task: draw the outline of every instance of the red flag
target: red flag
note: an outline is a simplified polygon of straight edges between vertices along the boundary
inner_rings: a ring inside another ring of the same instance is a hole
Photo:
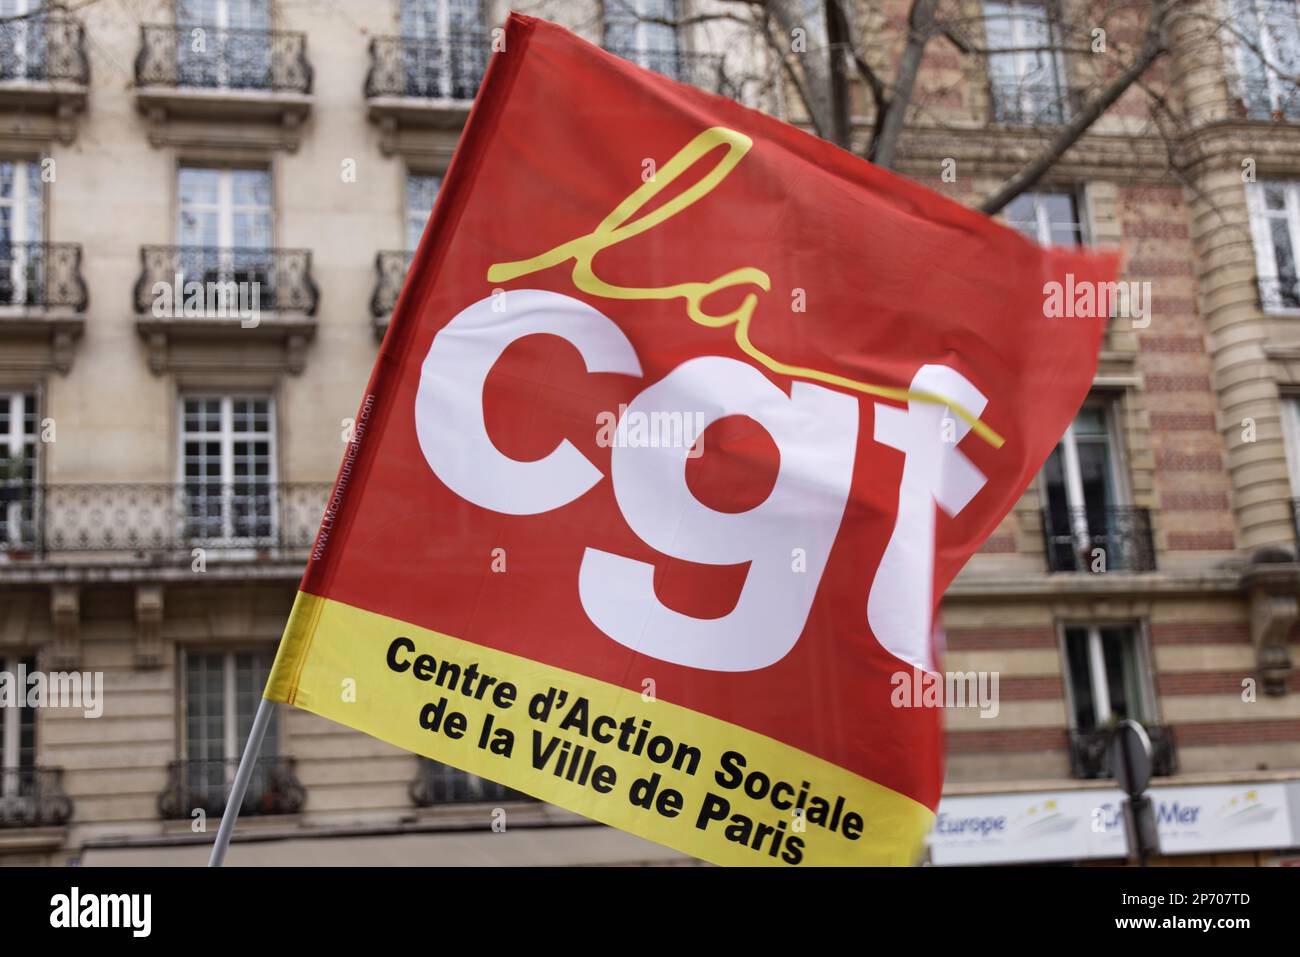
[[[893,692],[935,668],[933,616],[943,590],[1018,499],[1089,392],[1104,318],[1048,318],[1043,301],[1051,282],[1095,285],[1114,279],[1115,257],[1040,248],[1006,227],[770,117],[640,69],[538,19],[511,15],[394,314],[266,693],[410,749],[712,861],[728,863],[907,863],[915,860],[942,789],[941,713]],[[356,701],[338,693],[352,679]]]

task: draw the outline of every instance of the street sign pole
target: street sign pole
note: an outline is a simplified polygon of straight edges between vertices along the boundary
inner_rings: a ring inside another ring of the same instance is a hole
[[[1158,839],[1153,802],[1145,793],[1152,769],[1150,740],[1144,728],[1135,720],[1125,719],[1118,724],[1112,736],[1110,753],[1112,770],[1119,784],[1127,796],[1123,806],[1123,816],[1130,855],[1135,856],[1142,867],[1147,867],[1149,854],[1158,852]]]

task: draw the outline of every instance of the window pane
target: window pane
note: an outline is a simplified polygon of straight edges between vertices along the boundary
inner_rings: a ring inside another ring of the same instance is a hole
[[[1034,193],[1022,193],[1008,204],[1006,215],[1008,225],[1024,234],[1031,239],[1038,240],[1038,227],[1035,197]]]
[[[1081,440],[1077,442],[1080,471],[1084,495],[1084,505],[1090,519],[1089,526],[1104,525],[1106,510],[1115,504],[1111,475],[1111,467],[1108,443],[1104,440]]]
[[[237,725],[236,730],[238,741],[245,741],[251,731],[252,723],[261,700],[274,656],[260,652],[238,653],[235,659]],[[274,711],[261,754],[263,758],[275,757],[278,749],[278,724]]]
[[[270,207],[271,203],[270,184],[270,175],[267,170],[257,169],[232,169],[230,173],[232,184],[232,198],[234,203],[241,206]]]
[[[1099,404],[1086,404],[1076,415],[1073,425],[1073,431],[1077,437],[1093,437],[1104,436],[1108,434],[1106,407]]]
[[[1279,218],[1273,218],[1268,221],[1274,250],[1274,256],[1277,275],[1284,283],[1289,280],[1294,281],[1296,274],[1296,260],[1289,225],[1285,219]]]
[[[1088,631],[1084,628],[1067,628],[1066,633],[1066,667],[1073,709],[1074,727],[1081,731],[1093,730],[1097,725],[1097,714],[1092,692],[1088,646]]]
[[[1106,670],[1106,678],[1112,715],[1115,720],[1129,718],[1144,722],[1148,716],[1144,713],[1141,689],[1142,677],[1134,631],[1126,627],[1109,627],[1101,629],[1101,638]]]
[[[223,681],[224,665],[223,654],[195,654],[185,656],[187,694],[186,701],[186,758],[192,762],[218,761],[224,758],[224,700]]]
[[[18,783],[19,794],[30,793],[33,781],[32,771],[36,763],[36,720],[35,709],[28,707],[23,695],[18,695],[17,707],[12,710],[8,720],[16,720],[18,724],[18,738],[16,766],[19,770]],[[21,666],[25,667],[29,673],[36,670],[36,661],[34,657],[28,657],[18,661],[8,660],[8,666],[14,668]]]
[[[989,2],[984,4],[986,38],[989,49],[998,50],[1014,47],[1013,20],[1011,4],[998,2]]]
[[[1300,102],[1296,86],[1291,80],[1300,70],[1300,10],[1294,0],[1231,0],[1232,26],[1240,35],[1236,43],[1241,71],[1242,97],[1250,117],[1256,119],[1271,119],[1277,114],[1292,118]]]
[[[1043,469],[1043,484],[1046,500],[1046,514],[1045,518],[1049,568],[1069,571],[1077,565],[1072,522],[1065,482],[1062,450],[1059,445],[1050,455]]]
[[[36,394],[31,392],[0,393],[0,485],[6,489],[5,498],[0,501],[0,545],[25,545],[31,543],[36,536],[35,507],[37,494],[39,444],[36,439],[37,417]]]
[[[438,176],[408,173],[406,184],[406,239],[408,251],[414,251],[417,247],[429,217],[442,180]]]
[[[1009,225],[1043,245],[1080,245],[1083,240],[1076,199],[1071,192],[1059,191],[1055,192],[1032,192],[1023,194],[1007,206],[1007,221]]]
[[[1043,3],[984,3],[984,23],[988,48],[992,51],[987,60],[993,101],[994,121],[1026,124],[1063,122],[1066,114],[1065,85],[1054,43],[1053,29],[1048,9]]]
[[[401,0],[400,9],[401,34],[405,37],[427,39],[439,39],[443,36],[441,12],[439,0]]]
[[[606,0],[604,7],[604,43],[607,48],[645,67],[672,77],[679,77],[681,69],[677,29],[669,22],[651,22],[656,21],[675,21],[679,18],[676,0]]]
[[[219,170],[212,168],[182,167],[178,174],[178,192],[179,200],[182,205],[197,204],[214,204],[218,203],[219,185]]]
[[[1078,413],[1070,430],[1049,457],[1043,468],[1041,479],[1044,498],[1044,525],[1049,567],[1057,571],[1079,570],[1082,563],[1097,559],[1094,549],[1102,549],[1108,563],[1124,562],[1132,546],[1130,520],[1120,493],[1111,449],[1110,412],[1106,402],[1091,400]],[[1067,443],[1072,442],[1078,473],[1071,474],[1068,467]]]
[[[1082,244],[1082,232],[1075,197],[1068,193],[1040,193],[1039,197],[1046,210],[1049,229],[1047,244],[1069,246]]]

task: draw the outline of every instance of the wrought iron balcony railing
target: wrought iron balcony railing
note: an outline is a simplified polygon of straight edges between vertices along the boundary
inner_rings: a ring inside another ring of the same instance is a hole
[[[62,783],[63,768],[18,767],[0,770],[0,828],[39,827],[63,826],[70,819],[74,804],[65,792]]]
[[[0,23],[0,81],[60,82],[84,86],[89,83],[89,64],[85,48],[84,28],[80,22],[72,18],[37,13]]]
[[[1074,778],[1086,779],[1109,778],[1114,776],[1111,766],[1111,730],[1070,731],[1070,749],[1071,773]],[[1151,743],[1152,772],[1153,776],[1168,776],[1178,773],[1178,764],[1175,738],[1172,728],[1156,725],[1143,725]]]
[[[62,307],[78,312],[85,311],[88,301],[87,286],[81,273],[82,247],[72,243],[9,242],[0,240],[0,306]]]
[[[992,122],[999,124],[1018,126],[1053,126],[1065,124],[1082,105],[1083,90],[1068,88],[1050,79],[1042,81],[994,79],[990,84]]]
[[[1104,508],[1069,509],[1064,512],[1049,508],[1042,511],[1048,571],[1153,571],[1157,564],[1149,509],[1144,508],[1111,506]],[[1095,568],[1099,558],[1102,567]]]
[[[693,85],[707,91],[737,99],[742,99],[741,79],[728,72],[724,55],[673,49],[642,49],[611,46],[604,48],[609,52],[675,80]]]
[[[306,38],[304,33],[247,29],[234,29],[205,24],[147,25],[141,27],[141,44],[135,63],[135,82],[140,87],[156,86],[212,90],[252,91],[307,94],[312,91],[313,69],[306,56]]]
[[[413,259],[413,253],[401,251],[382,251],[377,254],[375,262],[377,275],[376,286],[371,298],[371,312],[374,317],[384,317],[392,313]]]
[[[365,96],[370,97],[389,96],[469,102],[474,98],[486,68],[490,51],[488,36],[471,34],[440,40],[430,40],[406,37],[375,37],[369,45],[370,66],[365,83]]]
[[[225,485],[198,480],[171,484],[34,484],[11,481],[0,483],[0,554],[12,559],[40,558],[59,553],[126,553],[149,559],[169,555],[188,559],[194,547],[233,558],[251,551],[259,557],[267,553],[290,552],[311,548],[332,487],[329,483],[272,483],[252,480]]]
[[[183,307],[195,290],[202,294],[203,317],[235,317],[251,303],[261,312],[300,312],[313,317],[318,306],[319,291],[312,274],[312,255],[309,250],[278,248],[193,246],[146,246],[141,249],[142,270],[135,287],[134,298],[137,311],[142,314],[153,313],[163,317],[190,313]]]
[[[430,807],[453,804],[517,801],[536,801],[533,797],[493,782],[428,759],[422,759],[416,776],[409,786],[409,793],[414,804],[419,807]]]
[[[212,760],[182,760],[169,762],[167,786],[158,796],[159,813],[165,820],[190,819],[195,810],[203,810],[208,817],[218,816],[224,812],[238,763],[237,759],[216,759]],[[305,803],[306,791],[297,778],[294,759],[287,757],[261,757],[256,760],[240,812],[242,816],[257,815],[293,814],[299,812]]]
[[[1300,277],[1292,276],[1259,280],[1260,301],[1264,309],[1300,309]]]

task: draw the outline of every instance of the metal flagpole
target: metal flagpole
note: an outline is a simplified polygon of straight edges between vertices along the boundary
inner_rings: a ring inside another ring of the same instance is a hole
[[[274,712],[275,702],[264,697],[260,702],[231,789],[216,837],[209,863],[209,867],[219,867],[223,865],[238,814],[242,803],[271,718]]]

